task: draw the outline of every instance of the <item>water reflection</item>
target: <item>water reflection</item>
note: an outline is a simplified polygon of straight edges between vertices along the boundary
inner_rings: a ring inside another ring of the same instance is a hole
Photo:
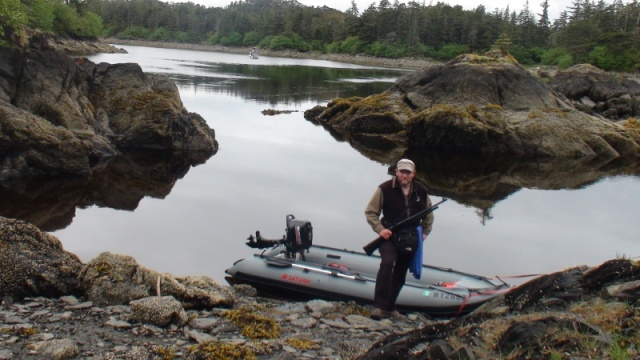
[[[148,197],[163,199],[170,193],[177,180],[185,176],[191,166],[185,159],[174,156],[149,153],[114,157],[99,168],[88,178],[61,178],[29,180],[11,188],[0,187],[0,215],[25,220],[47,231],[55,231],[70,225],[75,215],[75,209],[93,206],[132,211],[136,209],[143,198]],[[380,152],[381,157],[372,152],[367,152],[371,159],[383,164],[390,164],[389,160],[402,156],[414,159],[419,170],[417,177],[431,189],[433,195],[447,197],[459,203],[473,207],[483,223],[491,217],[491,208],[523,188],[549,190],[576,189],[584,188],[604,178],[618,176],[636,176],[640,174],[639,162],[631,159],[618,159],[614,161],[599,161],[595,159],[553,159],[525,162],[494,158],[488,159],[438,154],[413,153],[395,154]]]
[[[640,174],[640,162],[636,159],[600,160],[596,158],[562,159],[550,159],[524,162],[507,159],[448,156],[439,154],[410,153],[406,155],[416,160],[419,169],[425,169],[417,175],[436,192],[452,198],[461,203],[475,207],[480,210],[486,212],[496,204],[521,189],[555,190],[584,188],[608,177]]]
[[[113,63],[134,62],[139,64],[145,72],[163,73],[169,76],[180,86],[202,93],[216,93],[239,97],[269,105],[297,105],[309,101],[326,102],[336,97],[351,96],[365,96],[386,90],[398,76],[406,74],[409,70],[401,69],[375,68],[358,65],[318,60],[279,58],[262,56],[259,60],[253,60],[244,54],[234,54],[210,52],[152,48],[135,46],[121,46],[114,44],[125,49],[128,54],[99,54],[91,57],[91,61]]]
[[[434,194],[449,197],[463,204],[476,207],[482,219],[486,219],[485,215],[496,203],[505,199],[510,195],[521,189],[562,190],[584,188],[605,178],[620,176],[640,176],[640,158],[631,156],[611,159],[598,157],[529,159],[513,158],[503,155],[494,155],[487,157],[441,153],[411,148],[407,149],[404,145],[381,136],[355,132],[350,134],[348,138],[333,127],[311,120],[314,125],[324,128],[336,141],[347,143],[365,157],[382,164],[390,165],[388,173],[393,176],[392,166],[399,158],[410,158],[416,162],[418,170],[417,177],[428,186]],[[316,107],[310,111],[322,111],[322,107]]]
[[[184,176],[190,168],[189,162],[183,158],[175,156],[155,153],[139,153],[135,155],[123,155],[112,158],[99,168],[88,178],[75,177],[71,178],[35,179],[25,181],[12,188],[0,187],[0,196],[3,200],[0,204],[0,215],[27,221],[47,231],[53,231],[65,228],[72,223],[77,208],[86,208],[94,205],[113,209],[134,211],[144,197],[164,198],[170,193],[176,181]]]
[[[211,63],[200,65],[198,73],[211,73],[206,76],[199,75],[169,74],[174,81],[180,86],[193,88],[205,92],[219,92],[231,96],[243,98],[272,106],[279,105],[294,105],[319,99],[324,99],[328,100],[348,94],[355,96],[366,96],[373,93],[378,93],[388,89],[401,72],[396,70],[340,69],[317,67],[308,67],[288,65],[284,66],[258,66],[247,64],[229,64]]]

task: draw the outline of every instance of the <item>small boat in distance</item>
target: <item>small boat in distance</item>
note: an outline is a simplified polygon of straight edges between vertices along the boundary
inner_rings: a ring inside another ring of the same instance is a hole
[[[252,59],[258,59],[258,55],[257,50],[255,47],[253,47],[249,54],[249,57]]]
[[[286,235],[280,240],[269,240],[262,238],[259,231],[249,237],[246,244],[253,248],[264,249],[261,253],[239,260],[226,270],[227,275],[226,280],[231,284],[250,284],[265,296],[273,295],[305,299],[315,298],[344,301],[352,300],[365,304],[372,304],[377,273],[380,260],[379,256],[369,256],[364,253],[318,245],[312,245],[312,230],[310,222],[296,219],[288,214]],[[397,303],[398,311],[417,311],[436,316],[459,316],[470,312],[491,299],[510,290],[510,286],[502,280],[494,281],[485,277],[466,273],[447,268],[423,265],[421,278],[418,280],[408,273],[405,285],[400,293]]]

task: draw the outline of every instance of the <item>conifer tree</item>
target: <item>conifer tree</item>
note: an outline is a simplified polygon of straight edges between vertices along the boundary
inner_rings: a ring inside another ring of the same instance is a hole
[[[493,50],[499,50],[504,54],[508,54],[509,52],[509,48],[510,48],[512,44],[511,40],[506,32],[502,32],[492,47]]]
[[[359,15],[359,11],[356,3],[355,0],[352,0],[350,8],[347,11],[347,13],[353,16],[357,16]]]

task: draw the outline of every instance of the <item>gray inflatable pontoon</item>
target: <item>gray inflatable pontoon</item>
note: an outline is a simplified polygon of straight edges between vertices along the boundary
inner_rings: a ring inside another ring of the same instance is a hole
[[[236,262],[227,271],[227,281],[231,284],[248,284],[263,292],[280,296],[287,295],[304,298],[319,298],[344,301],[353,300],[357,302],[371,304],[373,299],[376,277],[380,261],[378,256],[323,246],[309,245],[302,251],[292,251],[285,238],[281,241],[261,240],[257,231],[258,242],[263,246],[258,246],[251,236],[247,245],[256,248],[264,247],[269,241],[274,245],[260,253]],[[400,311],[417,311],[439,316],[456,316],[466,314],[491,299],[510,290],[510,286],[501,280],[496,281],[480,276],[434,266],[423,265],[421,279],[417,280],[410,273],[397,301],[397,306]]]

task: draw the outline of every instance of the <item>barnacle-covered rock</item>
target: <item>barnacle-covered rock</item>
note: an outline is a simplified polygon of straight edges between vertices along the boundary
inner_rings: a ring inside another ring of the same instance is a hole
[[[131,301],[154,295],[170,295],[177,299],[186,309],[199,309],[217,307],[231,307],[235,302],[235,297],[231,288],[219,284],[212,279],[206,276],[177,278],[170,274],[164,274],[140,266],[133,257],[105,252],[87,263],[80,272],[79,276],[80,284],[88,299],[99,305],[110,305],[127,304]]]
[[[77,277],[82,265],[80,259],[75,255],[64,250],[60,241],[54,236],[40,230],[36,227],[24,221],[0,217],[0,297],[9,297],[15,300],[22,299],[27,296],[32,297],[42,296],[47,297],[57,297],[65,295],[81,293]]]

